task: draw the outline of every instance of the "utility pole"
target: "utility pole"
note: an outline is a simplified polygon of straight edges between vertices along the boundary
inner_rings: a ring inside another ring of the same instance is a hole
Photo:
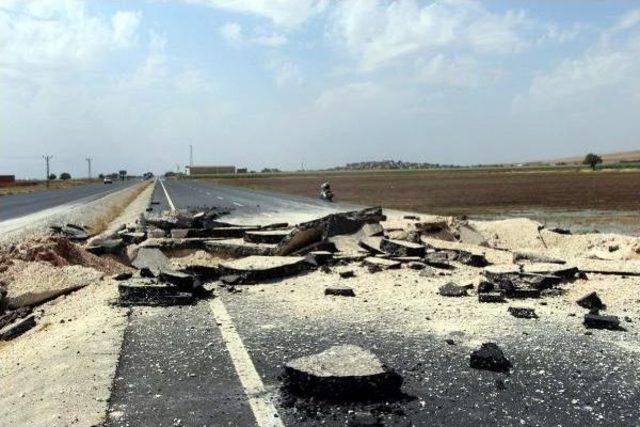
[[[193,147],[194,146],[190,145],[190,150],[189,165],[191,169],[193,166]]]
[[[46,184],[47,188],[49,187],[50,165],[50,163],[49,165],[50,159],[54,156],[50,155],[44,155],[43,158],[45,159],[46,167]]]
[[[88,157],[87,156],[86,160],[88,164],[88,178],[90,181],[92,177],[91,168],[91,164],[92,158]]]

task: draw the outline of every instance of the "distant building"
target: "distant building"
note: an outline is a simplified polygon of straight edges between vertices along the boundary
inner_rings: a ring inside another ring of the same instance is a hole
[[[11,184],[15,183],[15,175],[0,175],[0,185],[5,184]]]
[[[187,175],[191,176],[204,175],[227,174],[236,174],[236,166],[186,166],[186,171]]]

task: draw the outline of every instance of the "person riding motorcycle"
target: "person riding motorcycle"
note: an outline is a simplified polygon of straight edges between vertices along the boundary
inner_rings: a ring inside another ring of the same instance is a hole
[[[329,201],[333,200],[334,195],[331,189],[329,182],[326,182],[321,185],[320,190],[320,195],[321,199]]]

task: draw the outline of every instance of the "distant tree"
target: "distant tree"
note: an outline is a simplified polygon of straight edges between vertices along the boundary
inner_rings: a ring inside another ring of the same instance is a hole
[[[106,176],[102,173],[101,172],[98,176],[99,179],[103,180],[105,177]]]
[[[119,173],[118,173],[121,180],[124,180],[127,174],[127,171],[125,170],[120,170]]]
[[[60,174],[60,179],[63,180],[67,180],[71,179],[71,175],[67,172],[64,172]]]
[[[48,178],[50,180],[55,180],[57,179],[57,175],[52,173],[51,173]]]
[[[176,175],[176,173],[172,171],[168,171],[163,175],[166,177],[175,177]]]
[[[583,164],[588,165],[593,169],[591,170],[595,170],[597,165],[603,163],[603,161],[601,157],[596,154],[592,153],[588,153],[585,157]]]

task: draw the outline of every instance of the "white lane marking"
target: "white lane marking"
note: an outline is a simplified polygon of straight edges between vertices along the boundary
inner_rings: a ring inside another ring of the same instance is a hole
[[[241,383],[248,398],[250,406],[252,410],[258,426],[263,427],[285,427],[279,416],[277,410],[273,404],[255,367],[245,347],[221,298],[217,297],[209,302],[210,308],[218,325]]]
[[[232,201],[233,204],[239,207],[244,207],[244,205],[234,201]]]
[[[175,211],[176,209],[174,204],[169,195],[165,186],[163,182],[163,180],[159,180],[164,191],[164,193],[172,211]]]
[[[220,200],[224,200],[224,198],[220,196],[216,196],[216,198]]]

